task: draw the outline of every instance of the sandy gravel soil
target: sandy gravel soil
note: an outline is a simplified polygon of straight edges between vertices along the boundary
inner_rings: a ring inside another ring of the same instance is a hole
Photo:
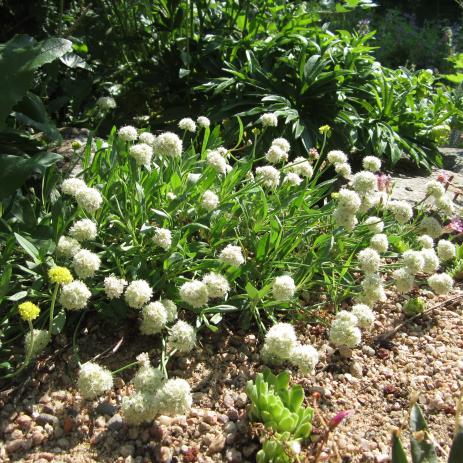
[[[260,340],[253,334],[244,335],[225,323],[218,334],[205,334],[191,359],[178,358],[170,364],[170,374],[188,379],[194,391],[194,408],[189,416],[173,418],[162,416],[153,423],[137,427],[127,427],[118,412],[121,397],[131,391],[129,381],[134,371],[124,372],[111,393],[95,402],[84,401],[75,389],[76,364],[68,340],[63,337],[54,341],[53,355],[42,357],[27,379],[15,387],[3,387],[0,396],[0,462],[137,462],[254,462],[259,443],[247,421],[245,383],[262,367],[259,357]],[[449,297],[435,297],[426,291],[422,292],[430,306],[441,304],[435,311],[401,327],[391,339],[379,342],[377,338],[402,321],[399,296],[389,293],[389,302],[377,307],[377,320],[372,331],[364,340],[362,347],[353,351],[350,357],[342,357],[327,344],[327,330],[320,325],[301,325],[296,328],[302,341],[314,344],[322,352],[315,376],[305,378],[293,373],[293,381],[302,384],[311,404],[314,394],[320,396],[319,411],[327,420],[340,410],[353,409],[353,415],[338,428],[322,456],[326,462],[388,462],[390,434],[395,427],[405,429],[410,400],[418,395],[435,438],[444,452],[448,452],[453,429],[455,404],[462,382],[463,324],[461,299],[454,299],[463,292],[456,288]],[[86,332],[79,340],[81,359],[87,360],[102,352],[97,361],[113,369],[133,360],[137,354],[156,347],[155,337],[139,337],[136,324],[113,334],[88,317]]]

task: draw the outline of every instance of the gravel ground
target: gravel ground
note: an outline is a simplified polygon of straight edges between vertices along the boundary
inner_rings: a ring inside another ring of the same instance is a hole
[[[42,357],[26,381],[14,389],[3,390],[0,395],[0,461],[45,462],[232,462],[253,462],[260,443],[252,434],[246,415],[247,400],[243,385],[262,367],[259,360],[259,342],[255,335],[234,334],[223,325],[221,332],[204,336],[193,357],[173,359],[170,370],[171,375],[187,378],[194,391],[194,407],[189,416],[172,418],[161,416],[154,423],[136,427],[127,427],[118,412],[121,397],[131,391],[129,381],[133,372],[124,372],[111,393],[93,402],[84,401],[74,387],[76,368],[72,351],[64,337],[58,339],[52,357]],[[295,374],[292,379],[303,386],[311,403],[313,393],[320,394],[319,411],[327,420],[340,410],[353,409],[353,415],[337,429],[322,456],[324,461],[361,462],[389,462],[389,444],[391,430],[397,427],[405,429],[410,401],[418,395],[435,438],[444,451],[448,451],[453,429],[455,405],[459,390],[461,374],[459,363],[463,357],[463,324],[461,299],[451,300],[463,292],[459,288],[446,298],[422,292],[432,306],[450,300],[434,312],[404,326],[387,342],[378,343],[376,338],[398,324],[402,319],[399,296],[389,293],[389,302],[377,307],[377,320],[371,333],[365,337],[362,347],[342,357],[328,345],[326,330],[318,325],[297,327],[301,340],[315,345],[321,351],[321,359],[314,377],[305,378]],[[102,335],[103,330],[89,318],[85,337],[79,340],[81,358],[87,360],[102,352],[97,361],[113,369],[131,361],[138,353],[147,349],[147,342],[153,343],[154,338],[138,336],[135,323],[132,331]]]

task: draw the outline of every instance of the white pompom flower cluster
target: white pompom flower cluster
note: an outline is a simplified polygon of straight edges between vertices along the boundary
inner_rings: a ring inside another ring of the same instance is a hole
[[[362,337],[360,328],[358,326],[359,320],[353,313],[343,310],[342,309],[336,316],[332,323],[329,333],[330,342],[337,347],[344,347],[353,348],[359,345],[361,342]]]
[[[260,123],[261,121],[263,127],[277,127],[278,123],[278,119],[275,113],[264,113],[260,118]]]
[[[124,126],[119,129],[118,131],[118,135],[120,139],[126,142],[132,142],[136,140],[138,136],[137,130],[135,127],[128,125],[129,126]]]
[[[84,309],[87,305],[88,301],[91,296],[91,293],[85,283],[79,280],[75,280],[71,282],[63,285],[62,284],[61,291],[59,301],[64,308],[68,310],[79,310]]]
[[[109,370],[93,362],[87,362],[82,364],[80,368],[77,383],[78,389],[83,398],[91,400],[111,389],[113,385],[113,376]]]
[[[294,295],[296,291],[296,286],[294,281],[292,277],[288,275],[283,275],[275,278],[272,285],[272,291],[274,299],[278,301],[282,301],[291,299]]]
[[[224,175],[232,168],[227,163],[225,158],[222,150],[217,149],[209,151],[206,157],[207,164],[213,168],[217,173]]]
[[[303,157],[296,157],[293,162],[288,165],[288,171],[297,175],[304,178],[309,179],[313,176],[313,168],[309,161]]]
[[[104,288],[106,295],[110,300],[118,298],[124,293],[124,289],[127,285],[127,281],[124,279],[118,278],[113,275],[104,278]]]
[[[172,244],[172,235],[170,230],[163,228],[156,228],[155,230],[153,239],[154,243],[166,251],[169,250]]]
[[[333,216],[337,225],[344,227],[349,231],[352,231],[358,222],[356,214],[361,205],[361,198],[356,192],[343,187],[339,192],[337,196],[338,201],[337,206],[333,213]]]
[[[280,182],[280,171],[275,168],[271,166],[256,167],[256,179],[262,183],[262,185],[270,189],[275,189],[279,186]]]
[[[184,118],[180,120],[178,125],[181,130],[184,130],[193,133],[195,133],[196,129],[196,124],[193,119],[189,118]]]
[[[95,222],[89,219],[81,219],[73,224],[69,231],[69,235],[73,238],[79,242],[94,240],[97,236],[97,227]]]
[[[381,168],[381,160],[378,158],[374,156],[367,156],[363,159],[362,164],[364,169],[373,173],[378,172]]]
[[[246,262],[242,252],[242,248],[239,246],[229,244],[220,252],[218,258],[224,263],[233,266],[238,267]]]
[[[125,294],[125,299],[128,305],[133,308],[140,308],[148,302],[151,298],[154,292],[146,280],[135,280],[130,283],[126,289]]]
[[[82,249],[74,256],[72,265],[74,270],[79,278],[84,279],[93,277],[100,267],[101,263],[99,256],[86,249]]]
[[[144,166],[148,170],[150,170],[151,161],[153,156],[153,147],[146,143],[137,143],[139,144],[132,145],[129,149],[129,154],[135,161],[138,166]]]
[[[157,301],[156,302],[152,302],[143,307],[142,312],[142,320],[140,326],[140,330],[142,334],[147,335],[153,335],[159,333],[163,330],[167,323],[167,312],[164,306],[161,302]]]
[[[270,328],[266,334],[264,344],[262,348],[261,353],[263,360],[271,364],[279,364],[285,361],[289,362],[293,365],[298,368],[301,374],[306,375],[313,374],[316,366],[319,360],[319,355],[317,351],[313,346],[300,344],[297,339],[293,326],[287,323],[277,323]]]
[[[64,180],[61,186],[61,191],[66,195],[72,196],[83,210],[91,214],[97,211],[103,205],[103,198],[97,189],[87,186],[83,180],[74,177]]]
[[[61,236],[57,244],[56,252],[59,257],[69,258],[73,257],[76,253],[80,251],[81,247],[80,243],[76,239],[65,236]]]
[[[164,132],[155,138],[153,145],[153,151],[156,156],[164,157],[169,158],[177,158],[181,156],[183,149],[183,145],[181,139],[175,133],[169,132]]]
[[[453,287],[454,282],[452,277],[444,272],[440,274],[435,274],[429,277],[427,281],[428,284],[434,292],[438,295],[445,295],[449,293]]]
[[[51,336],[47,330],[33,329],[32,332],[30,331],[27,332],[24,339],[24,349],[26,354],[30,352],[31,358],[35,357],[44,350],[51,340]]]
[[[176,350],[181,353],[188,353],[194,349],[196,342],[196,333],[195,329],[191,325],[184,321],[179,320],[172,326],[169,333],[168,344],[172,350]]]
[[[201,201],[201,205],[206,211],[211,212],[218,208],[220,202],[219,198],[215,193],[210,190],[207,190],[203,193]]]

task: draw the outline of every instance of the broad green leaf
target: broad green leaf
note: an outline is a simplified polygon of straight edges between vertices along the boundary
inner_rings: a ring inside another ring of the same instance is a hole
[[[408,463],[408,458],[407,460],[406,454],[399,437],[398,432],[393,432],[392,439],[392,463]]]
[[[31,256],[35,263],[39,263],[40,261],[40,254],[38,249],[28,240],[22,236],[17,233],[14,233],[16,240],[23,249]]]
[[[66,314],[65,310],[61,310],[58,314],[54,316],[52,323],[52,327],[51,331],[53,335],[57,335],[57,334],[61,333],[66,321]]]

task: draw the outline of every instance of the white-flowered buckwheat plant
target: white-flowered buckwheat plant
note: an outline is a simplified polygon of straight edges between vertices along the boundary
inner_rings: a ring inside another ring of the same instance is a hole
[[[84,152],[78,177],[66,178],[50,192],[41,229],[50,224],[50,238],[27,242],[16,237],[23,247],[21,268],[31,270],[38,272],[32,295],[37,306],[23,306],[21,312],[30,324],[24,347],[29,358],[40,355],[58,331],[59,320],[80,320],[89,312],[118,323],[127,322],[156,353],[154,366],[145,354],[135,364],[139,367],[121,404],[121,413],[130,425],[152,420],[159,414],[187,414],[193,402],[189,384],[183,378],[169,379],[168,363],[172,356],[187,356],[201,345],[201,334],[205,329],[217,330],[221,319],[228,316],[234,326],[255,326],[264,339],[261,352],[264,363],[289,363],[303,375],[313,375],[319,358],[316,347],[300,342],[291,322],[294,316],[313,321],[317,308],[329,302],[336,309],[351,296],[355,302],[350,310],[334,311],[328,338],[334,347],[355,349],[374,322],[376,306],[386,301],[392,290],[404,298],[423,287],[443,296],[453,289],[453,266],[461,254],[446,226],[455,207],[438,181],[428,183],[426,200],[415,206],[404,200],[391,199],[391,194],[380,187],[381,160],[368,155],[363,161],[363,170],[356,171],[347,154],[339,150],[303,149],[277,136],[278,118],[271,113],[263,115],[250,130],[240,130],[236,144],[221,138],[225,132],[204,116],[178,121],[169,132],[151,132],[149,128],[128,126],[113,130],[106,140],[93,140],[91,153]],[[78,383],[84,398],[92,399],[109,391],[114,373],[90,361],[81,364]],[[32,326],[41,309],[47,314]],[[328,175],[336,176],[336,181],[326,181]]]

